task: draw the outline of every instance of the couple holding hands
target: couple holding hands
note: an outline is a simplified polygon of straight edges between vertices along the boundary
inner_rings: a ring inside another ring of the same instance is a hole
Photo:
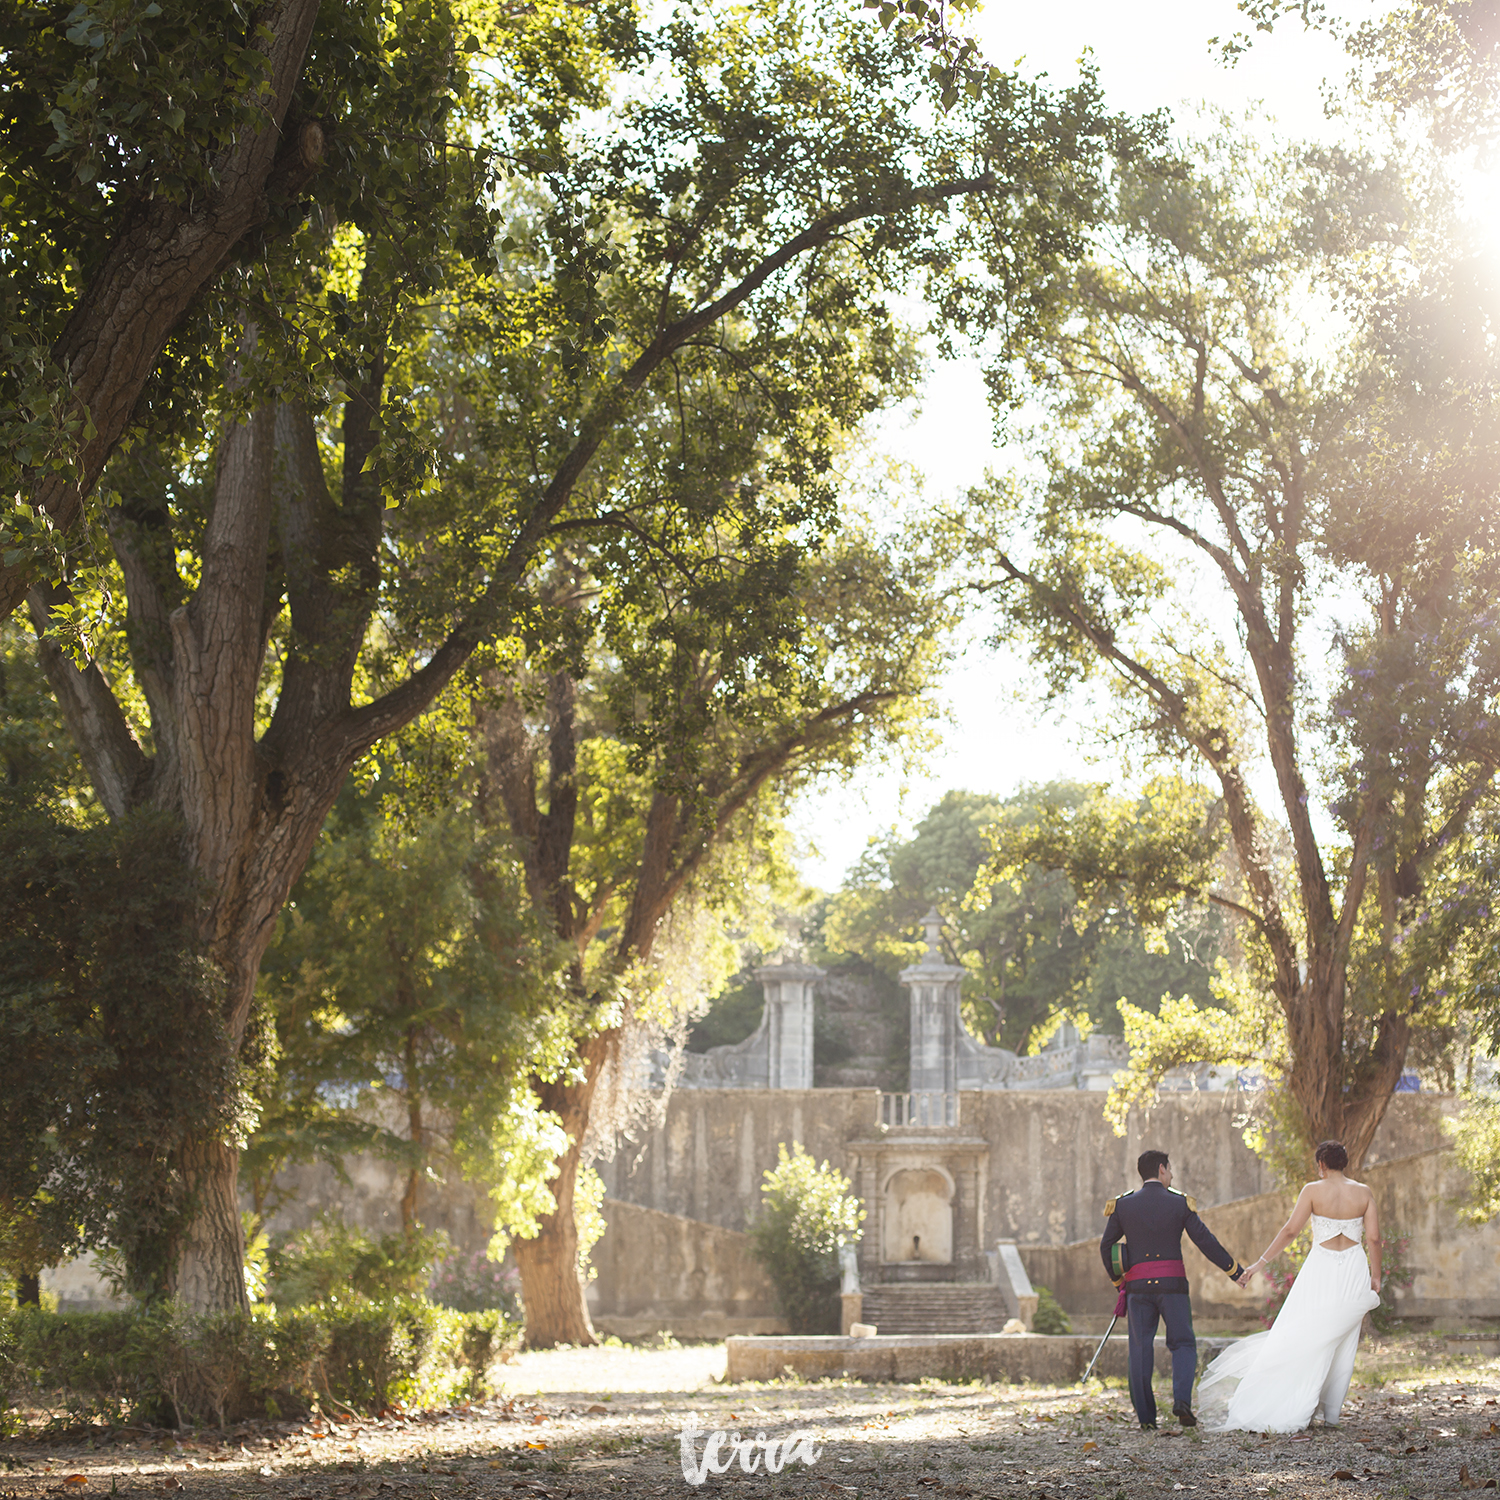
[[[1247,1268],[1226,1251],[1199,1218],[1193,1200],[1171,1188],[1172,1172],[1166,1152],[1147,1150],[1137,1161],[1143,1186],[1108,1202],[1100,1253],[1120,1293],[1115,1315],[1126,1315],[1129,1334],[1129,1389],[1142,1429],[1156,1429],[1157,1411],[1152,1386],[1155,1332],[1161,1322],[1172,1358],[1174,1415],[1184,1427],[1199,1424],[1190,1404],[1197,1359],[1181,1240],[1184,1232],[1207,1259],[1243,1286],[1311,1222],[1313,1245],[1271,1329],[1236,1342],[1208,1367],[1199,1386],[1200,1413],[1208,1429],[1289,1432],[1306,1427],[1315,1416],[1336,1425],[1352,1374],[1363,1316],[1379,1304],[1380,1246],[1377,1208],[1370,1188],[1344,1175],[1349,1159],[1341,1143],[1329,1141],[1316,1148],[1318,1180],[1303,1187],[1291,1215],[1261,1257]]]

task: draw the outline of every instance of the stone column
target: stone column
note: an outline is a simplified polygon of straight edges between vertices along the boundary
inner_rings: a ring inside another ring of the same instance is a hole
[[[767,1087],[774,1089],[809,1089],[813,1087],[814,1023],[814,991],[816,983],[826,972],[816,966],[793,963],[762,966],[754,972],[764,990],[768,1053]]]
[[[954,1263],[965,1280],[978,1278],[983,1257],[981,1242],[979,1216],[978,1163],[971,1155],[954,1165],[955,1183]],[[957,1205],[962,1202],[962,1217],[957,1213]]]
[[[923,920],[928,947],[917,964],[901,972],[900,981],[910,991],[910,1035],[911,1049],[910,1092],[956,1093],[957,1089],[958,1038],[961,1027],[959,1008],[961,982],[965,969],[945,962],[940,947],[941,918],[934,907]]]

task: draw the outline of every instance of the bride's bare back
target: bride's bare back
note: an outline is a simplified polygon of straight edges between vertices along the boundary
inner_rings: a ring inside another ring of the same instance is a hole
[[[1362,1219],[1366,1221],[1366,1239],[1372,1241],[1378,1237],[1378,1227],[1373,1221],[1374,1197],[1370,1187],[1331,1171],[1326,1178],[1306,1185],[1300,1195],[1310,1214],[1335,1219]],[[1341,1233],[1321,1243],[1327,1248],[1336,1251],[1352,1247],[1356,1241]]]

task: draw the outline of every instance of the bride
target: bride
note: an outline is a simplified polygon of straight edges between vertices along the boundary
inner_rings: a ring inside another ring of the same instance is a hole
[[[1377,1207],[1370,1188],[1345,1176],[1349,1156],[1341,1143],[1329,1141],[1317,1146],[1318,1181],[1305,1185],[1290,1216],[1260,1259],[1247,1269],[1243,1280],[1277,1256],[1310,1220],[1313,1245],[1270,1330],[1236,1342],[1208,1367],[1199,1386],[1199,1416],[1210,1430],[1293,1431],[1307,1426],[1315,1415],[1336,1426],[1351,1379],[1362,1318],[1379,1303],[1380,1247]],[[1371,1251],[1368,1262],[1361,1244],[1362,1234]]]

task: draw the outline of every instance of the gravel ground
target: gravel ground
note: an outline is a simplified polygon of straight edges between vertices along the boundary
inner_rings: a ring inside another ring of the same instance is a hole
[[[778,1439],[806,1431],[820,1450],[814,1464],[707,1476],[700,1493],[749,1500],[768,1495],[836,1500],[920,1500],[939,1493],[960,1500],[1122,1500],[1222,1495],[1435,1497],[1493,1485],[1500,1459],[1500,1362],[1445,1355],[1438,1343],[1406,1339],[1365,1348],[1342,1427],[1289,1436],[1137,1430],[1124,1390],[941,1384],[873,1386],[842,1382],[721,1385],[722,1345],[663,1350],[607,1349],[526,1354],[506,1369],[505,1392],[493,1402],[451,1411],[293,1424],[262,1423],[183,1435],[133,1429],[28,1435],[0,1444],[0,1495],[20,1500],[46,1495],[153,1495],[176,1491],[200,1500],[600,1500],[612,1495],[687,1496],[678,1437],[685,1421]]]

